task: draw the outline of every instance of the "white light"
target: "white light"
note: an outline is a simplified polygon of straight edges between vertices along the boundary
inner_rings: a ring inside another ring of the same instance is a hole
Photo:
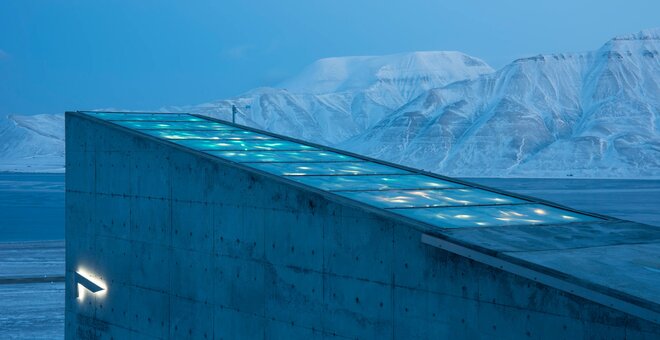
[[[89,271],[84,268],[79,268],[76,272],[76,274],[89,281],[94,285],[99,286],[100,290],[93,292],[90,288],[94,287],[87,287],[80,282],[76,282],[78,294],[78,299],[82,302],[87,294],[92,294],[96,297],[104,297],[107,293],[108,288],[104,281],[97,277],[99,276],[93,274]]]
[[[539,215],[545,215],[548,213],[545,210],[541,209],[537,209],[539,208],[535,209],[534,208],[534,212]]]
[[[431,199],[431,198],[428,192],[424,191],[411,191],[410,194],[413,195],[421,197],[427,199]]]

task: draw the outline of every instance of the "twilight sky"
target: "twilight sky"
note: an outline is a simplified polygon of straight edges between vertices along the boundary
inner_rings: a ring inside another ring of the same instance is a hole
[[[0,0],[0,115],[13,113],[22,114],[53,113],[76,109],[106,108],[155,109],[167,105],[195,104],[236,95],[254,87],[273,85],[317,59],[330,56],[373,55],[425,50],[457,50],[483,59],[498,69],[516,58],[542,53],[593,50],[614,36],[660,25],[660,0],[595,1],[557,0],[551,1],[475,0],[453,1],[402,0],[398,1],[370,0],[201,0],[179,1],[157,0]]]

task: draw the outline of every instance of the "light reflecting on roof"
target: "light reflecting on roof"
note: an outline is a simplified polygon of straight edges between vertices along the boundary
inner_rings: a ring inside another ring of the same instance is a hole
[[[400,190],[378,191],[345,191],[338,194],[379,207],[386,208],[427,207],[452,206],[477,205],[490,205],[513,204],[528,203],[526,201],[480,189],[468,188],[461,188],[457,189],[427,190]]]
[[[208,151],[208,153],[222,158],[226,158],[238,162],[297,162],[320,161],[330,162],[331,161],[355,161],[359,160],[353,157],[336,153],[319,150],[304,150],[302,151]]]
[[[316,148],[293,142],[278,139],[270,141],[252,140],[231,140],[221,141],[199,140],[173,140],[171,141],[197,150],[231,150],[235,151],[282,150],[312,150]]]
[[[266,135],[244,130],[215,130],[201,131],[179,130],[139,130],[142,132],[150,135],[167,139],[198,139],[221,140],[271,140],[275,138]]]
[[[255,163],[250,165],[255,168],[279,175],[288,176],[321,175],[353,175],[376,174],[408,174],[408,171],[403,170],[375,163],[374,162],[344,162],[322,163],[307,162],[295,163]]]
[[[111,113],[81,112],[90,115],[192,149],[292,180],[307,186],[334,193],[341,196],[442,228],[478,227],[520,225],[555,224],[600,220],[598,218],[494,192],[423,174],[413,172],[333,151],[315,147],[243,128],[185,114]]]
[[[153,121],[112,121],[112,123],[134,129],[142,130],[146,129],[169,130],[238,130],[237,128],[223,124],[208,121],[194,122],[175,122],[163,121],[159,122]]]
[[[106,120],[121,120],[144,121],[204,121],[204,119],[186,114],[164,113],[123,113],[101,112],[91,112],[84,112],[91,116]]]
[[[540,204],[525,204],[523,205],[459,207],[429,208],[389,209],[390,211],[437,226],[447,228],[474,227],[520,225],[555,224],[574,222],[582,222],[599,220],[596,218]]]
[[[402,189],[429,189],[452,188],[460,188],[465,186],[454,182],[446,181],[427,176],[414,174],[412,175],[393,175],[371,176],[335,176],[331,180],[323,176],[309,176],[291,177],[295,181],[324,190],[334,191],[345,190],[379,190]]]

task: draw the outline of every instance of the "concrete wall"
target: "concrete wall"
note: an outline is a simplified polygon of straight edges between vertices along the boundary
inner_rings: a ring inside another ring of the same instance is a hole
[[[194,338],[199,339],[349,337],[355,338],[652,338],[660,332],[659,326],[557,290],[421,243],[421,231],[411,225],[385,218],[322,193],[315,192],[151,139],[76,115],[67,115],[66,243],[67,253],[66,338]],[[82,267],[107,283],[106,294],[77,297],[72,274]]]

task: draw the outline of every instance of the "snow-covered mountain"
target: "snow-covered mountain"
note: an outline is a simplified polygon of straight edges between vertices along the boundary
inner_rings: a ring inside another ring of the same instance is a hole
[[[517,60],[496,72],[473,80],[454,83],[442,88],[429,90],[385,118],[367,131],[340,145],[353,151],[450,175],[469,176],[532,176],[553,177],[571,175],[583,177],[660,177],[660,28],[614,38],[596,51],[585,53],[543,55]]]
[[[30,116],[11,115],[0,118],[0,172],[5,171],[14,172],[18,171],[37,172],[64,172],[64,114],[43,114]]]
[[[406,53],[382,56],[365,56],[326,58],[318,60],[306,68],[298,75],[281,83],[277,88],[283,88],[294,93],[313,93],[318,94],[352,92],[374,92],[392,94],[395,98],[381,98],[400,102],[407,102],[411,100],[423,91],[450,83],[459,80],[474,78],[480,75],[493,72],[492,68],[483,61],[459,52],[451,51],[439,52],[420,52]]]
[[[235,98],[187,107],[162,107],[161,111],[189,111],[231,120],[231,106],[236,105],[241,111],[236,121],[244,124],[445,174],[457,176],[606,177],[631,178],[660,178],[660,28],[614,38],[594,52],[542,55],[517,60],[495,72],[482,61],[458,52],[420,52],[377,57],[350,57],[322,59],[309,66],[298,75],[273,88],[257,88]],[[63,131],[63,119],[44,116],[12,116],[0,122],[0,170],[31,170],[20,164],[63,164],[63,144],[57,131]]]
[[[382,56],[328,58],[316,61],[296,76],[274,88],[259,88],[231,100],[223,100],[191,107],[167,107],[163,110],[190,111],[226,119],[231,116],[231,105],[236,104],[245,115],[237,117],[237,122],[325,144],[337,144],[367,129],[395,110],[427,90],[443,86],[456,81],[473,79],[483,74],[492,73],[493,69],[481,60],[459,52],[416,52]]]

